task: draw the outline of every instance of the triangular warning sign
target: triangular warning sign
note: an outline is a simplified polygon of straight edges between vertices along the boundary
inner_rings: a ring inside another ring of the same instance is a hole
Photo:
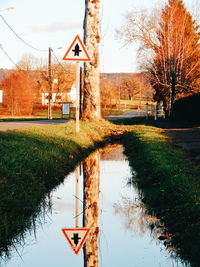
[[[70,228],[63,228],[62,231],[67,239],[69,243],[75,254],[78,254],[83,246],[86,240],[88,234],[90,230],[89,228],[78,228],[74,229]]]
[[[80,35],[77,35],[68,49],[63,58],[63,60],[74,61],[91,61],[90,57],[87,51],[85,46],[81,40],[79,36]]]

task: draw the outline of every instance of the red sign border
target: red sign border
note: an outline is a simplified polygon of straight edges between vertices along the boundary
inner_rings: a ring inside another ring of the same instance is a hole
[[[90,228],[65,228],[61,229],[63,233],[70,245],[75,254],[78,255],[78,254],[83,246],[90,231]],[[65,231],[74,231],[72,232],[84,231],[82,230],[86,231],[85,235],[77,249],[75,247],[71,240],[69,238]]]
[[[91,59],[85,47],[85,46],[82,41],[80,37],[78,36],[80,35],[76,35],[76,36],[73,41],[69,48],[65,54],[63,58],[63,60],[74,61],[87,61],[87,62],[91,61]],[[71,58],[67,58],[68,53],[70,52],[73,46],[77,39],[78,39],[79,43],[80,41],[81,46],[85,53],[87,57],[86,59],[81,59]]]

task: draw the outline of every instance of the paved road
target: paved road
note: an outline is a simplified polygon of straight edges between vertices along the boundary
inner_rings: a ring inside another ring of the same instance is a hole
[[[68,121],[66,120],[38,120],[34,121],[20,121],[4,122],[0,122],[0,131],[4,131],[13,130],[21,128],[24,128],[36,126],[43,126],[53,124],[58,124],[63,123]]]
[[[200,128],[192,128],[190,129],[171,129],[165,130],[165,133],[174,139],[176,145],[190,152],[191,157],[195,160],[200,161]],[[145,110],[140,111],[131,111],[126,113],[122,115],[109,117],[106,119],[111,120],[115,120],[121,118],[128,118],[135,117],[144,116],[148,113],[146,112],[152,110]]]
[[[190,152],[193,159],[200,161],[200,128],[192,128],[190,129],[173,129],[165,130],[165,133],[171,137],[175,140],[176,145]]]
[[[146,112],[151,110],[143,110],[139,111],[139,110],[137,111],[130,111],[125,113],[121,115],[111,116],[105,118],[108,120],[116,120],[122,118],[130,118],[144,116],[148,113]]]
[[[188,150],[189,151],[193,154],[193,158],[200,161],[200,128],[194,128],[192,129],[173,129],[165,130],[165,133],[175,139],[176,144],[184,149]],[[69,120],[38,120],[34,121],[26,121],[4,122],[0,122],[0,131],[5,131],[36,126],[43,126],[53,124],[58,124],[67,122]],[[144,110],[142,111],[131,111],[126,113],[122,115],[114,116],[107,117],[106,119],[111,120],[115,120],[121,118],[130,118],[134,117],[145,116],[147,112],[148,111]]]
[[[67,120],[37,120],[33,121],[20,121],[4,122],[0,122],[0,131],[4,131],[13,130],[17,129],[30,127],[37,126],[43,126],[51,124],[58,124],[63,123],[69,121]],[[122,118],[131,118],[136,117],[145,116],[147,112],[147,110],[143,110],[139,111],[130,111],[125,113],[121,115],[113,116],[106,117],[107,120],[116,120]]]

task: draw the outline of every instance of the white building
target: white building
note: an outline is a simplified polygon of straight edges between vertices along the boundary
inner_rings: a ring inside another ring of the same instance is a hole
[[[67,101],[72,103],[72,104],[76,102],[76,88],[75,83],[73,83],[71,88],[69,92],[68,93],[64,92],[66,93],[57,93],[53,92],[52,95],[52,102],[55,103],[59,103],[64,101],[64,103],[67,99]],[[42,93],[42,104],[48,104],[48,93]]]
[[[73,103],[77,102],[76,101],[76,88],[75,83],[73,83],[71,89],[68,93],[69,101],[71,101]]]

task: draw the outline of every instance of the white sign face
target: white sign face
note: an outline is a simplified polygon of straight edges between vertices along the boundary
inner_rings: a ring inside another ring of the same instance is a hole
[[[65,115],[69,115],[70,113],[70,103],[63,103],[62,106],[62,114]]]
[[[62,229],[62,231],[67,239],[71,247],[75,254],[78,254],[83,246],[89,233],[90,229],[88,228],[78,228],[74,229],[66,228],[64,229]]]
[[[78,35],[77,35],[70,46],[63,58],[63,60],[74,61],[91,61],[90,57],[87,51],[85,46]]]
[[[4,102],[3,101],[3,90],[0,90],[0,103]]]

